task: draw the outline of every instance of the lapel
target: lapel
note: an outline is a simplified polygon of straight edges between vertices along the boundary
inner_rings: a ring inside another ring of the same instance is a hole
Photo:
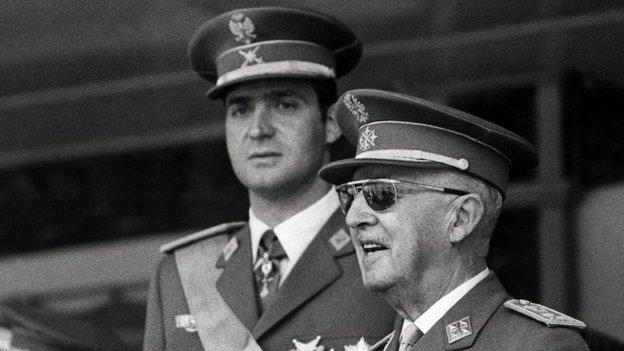
[[[238,231],[235,235],[238,241],[238,247],[225,263],[220,257],[218,267],[223,267],[223,270],[216,283],[217,290],[223,299],[237,317],[250,331],[258,319],[258,313],[255,289],[255,282],[252,269],[252,260],[250,234],[248,224]]]
[[[256,340],[260,337],[283,318],[318,293],[323,290],[342,275],[342,271],[339,265],[334,259],[354,252],[352,242],[337,250],[327,241],[339,232],[348,230],[344,222],[344,216],[341,211],[337,210],[324,225],[297,262],[280,288],[279,293],[272,305],[265,312],[253,328],[252,333]]]
[[[478,284],[450,309],[415,345],[415,349],[420,350],[427,350],[440,349],[443,344],[446,350],[461,350],[472,346],[481,331],[493,314],[509,296],[494,273],[492,271],[485,279]],[[450,344],[448,342],[445,327],[464,318],[469,316],[471,326],[472,334],[458,340]]]

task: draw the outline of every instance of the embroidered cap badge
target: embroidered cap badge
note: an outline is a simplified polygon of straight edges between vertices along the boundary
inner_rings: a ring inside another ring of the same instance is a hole
[[[343,97],[343,102],[358,122],[365,123],[368,119],[369,115],[366,109],[364,104],[360,102],[357,98],[352,95],[348,93]]]
[[[252,39],[256,39],[255,28],[253,23],[250,18],[241,13],[235,13],[231,18],[229,22],[229,26],[231,33],[235,35],[235,39],[237,42],[240,41],[246,44],[251,43]]]
[[[375,146],[375,140],[377,137],[374,130],[368,128],[370,127],[366,126],[365,130],[361,133],[358,144],[361,151],[366,151],[372,147]]]

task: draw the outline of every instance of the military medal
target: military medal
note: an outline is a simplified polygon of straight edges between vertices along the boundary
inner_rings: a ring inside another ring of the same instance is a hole
[[[319,341],[321,340],[321,336],[317,336],[316,338],[307,343],[301,342],[293,338],[293,342],[295,346],[295,349],[291,349],[290,351],[325,351],[325,347],[321,345],[319,345]]]
[[[364,337],[361,337],[359,341],[358,341],[356,345],[345,345],[344,347],[344,351],[368,351],[371,349],[371,345],[370,345],[365,341]]]
[[[273,263],[268,257],[268,251],[263,254],[262,260],[260,264],[260,269],[263,276],[261,280],[262,287],[259,293],[261,297],[266,297],[269,293],[268,284],[273,278],[268,276],[273,270]]]
[[[265,279],[273,269],[273,263],[269,260],[266,258],[265,257],[261,265],[261,271],[264,276]]]

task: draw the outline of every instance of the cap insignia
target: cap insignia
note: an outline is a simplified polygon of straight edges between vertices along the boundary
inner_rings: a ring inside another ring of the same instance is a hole
[[[586,327],[586,324],[579,320],[573,318],[555,310],[533,302],[521,299],[512,299],[505,302],[504,306],[510,309],[525,315],[541,322],[545,324],[549,327],[562,326],[576,327],[582,329]]]
[[[254,35],[255,27],[252,21],[242,13],[235,13],[231,18],[229,22],[229,26],[230,30],[235,37],[235,39],[238,43],[240,41],[246,44],[252,43],[250,42],[257,37],[255,33]]]
[[[446,334],[448,343],[450,344],[466,337],[472,334],[472,329],[470,319],[469,317],[465,317],[461,319],[446,326],[445,331],[446,329]]]
[[[189,314],[185,314],[181,315],[176,315],[175,318],[175,324],[176,328],[182,328],[188,332],[196,332],[197,330],[195,320],[193,316]]]
[[[260,63],[264,63],[262,58],[257,56],[257,53],[260,47],[261,46],[256,46],[255,48],[247,50],[248,51],[243,50],[239,50],[238,53],[242,56],[243,56],[245,60],[241,66],[241,68]]]
[[[365,151],[369,149],[374,146],[375,146],[375,140],[377,137],[374,130],[369,128],[367,125],[365,129],[361,134],[359,140],[359,146],[360,150]]]
[[[345,105],[356,119],[358,122],[365,123],[368,119],[369,115],[366,110],[365,105],[360,102],[357,98],[352,95],[348,93],[343,97],[343,101]]]

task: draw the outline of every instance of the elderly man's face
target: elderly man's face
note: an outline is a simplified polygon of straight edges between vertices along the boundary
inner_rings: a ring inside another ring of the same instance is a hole
[[[351,237],[355,246],[365,286],[370,290],[383,292],[389,289],[414,290],[422,289],[430,279],[434,279],[438,270],[450,261],[451,247],[447,230],[449,223],[450,202],[457,196],[421,189],[405,183],[398,184],[399,197],[396,203],[385,211],[378,212],[370,208],[360,192],[354,200],[347,214],[346,221],[351,229]],[[399,179],[433,185],[440,185],[440,172],[404,167],[374,166],[360,167],[354,176],[354,180],[385,178]]]

